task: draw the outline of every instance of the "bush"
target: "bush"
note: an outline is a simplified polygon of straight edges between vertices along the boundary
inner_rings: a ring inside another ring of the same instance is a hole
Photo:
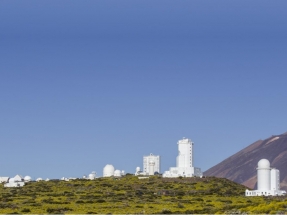
[[[172,214],[172,212],[168,209],[164,209],[160,212],[163,214]]]
[[[96,200],[96,203],[102,203],[107,202],[103,199],[100,199]]]
[[[26,213],[32,212],[29,210],[31,209],[25,208],[22,210],[21,211],[21,212]]]

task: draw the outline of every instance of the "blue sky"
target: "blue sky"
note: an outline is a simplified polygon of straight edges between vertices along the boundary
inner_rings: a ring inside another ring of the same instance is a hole
[[[136,166],[142,166],[142,156],[151,153],[161,155],[163,171],[174,165],[177,154],[177,141],[186,136],[194,141],[195,166],[206,170],[224,159],[257,140],[287,131],[286,121],[287,93],[286,85],[287,71],[287,1],[160,1],[28,1],[14,1],[2,0],[0,4],[0,137],[1,152],[0,162],[1,176],[12,176],[20,174],[46,178],[79,177],[94,170],[100,175],[105,164],[112,164],[118,169],[134,173]]]

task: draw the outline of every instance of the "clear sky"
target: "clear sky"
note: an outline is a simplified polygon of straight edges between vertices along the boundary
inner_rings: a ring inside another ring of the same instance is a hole
[[[287,2],[283,0],[272,1],[254,0],[216,1],[212,0],[184,1],[155,0],[139,1],[102,1],[82,0],[17,1],[1,0],[0,5],[0,110],[0,176],[12,176],[19,174],[45,178],[80,177],[94,170],[101,176],[105,164],[112,164],[118,169],[133,173],[138,165],[142,168],[142,156],[151,153],[161,155],[162,172],[175,164],[177,153],[177,141],[183,137],[189,137],[194,143],[195,166],[205,170],[259,139],[286,132],[287,88]]]

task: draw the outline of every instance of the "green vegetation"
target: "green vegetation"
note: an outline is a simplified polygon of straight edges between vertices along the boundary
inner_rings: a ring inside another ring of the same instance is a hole
[[[47,181],[27,183],[24,187],[16,188],[5,188],[0,184],[0,213],[25,213],[37,214],[50,213],[57,214],[61,213],[84,214],[94,214],[98,213],[103,214],[115,213],[126,214],[144,213],[153,214],[157,213],[164,214],[176,213],[186,214],[243,213],[287,213],[287,197],[245,197],[244,194],[246,188],[243,186],[228,180],[211,177],[205,178],[181,178],[171,179],[156,177],[151,177],[148,179],[139,179],[133,176],[127,176],[119,179],[111,178],[101,178],[94,180],[76,180],[67,182],[63,181]]]

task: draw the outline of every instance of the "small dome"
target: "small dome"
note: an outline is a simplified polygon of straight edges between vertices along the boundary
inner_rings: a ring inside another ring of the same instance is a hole
[[[37,183],[38,181],[42,181],[44,179],[40,178],[38,178],[36,179]]]
[[[29,182],[33,179],[29,176],[25,176],[24,179],[25,182]]]
[[[114,176],[120,177],[121,175],[121,171],[119,170],[115,170],[114,172]]]
[[[136,172],[139,172],[140,171],[140,167],[136,167]]]
[[[88,178],[91,180],[95,179],[95,174],[92,173],[88,175]]]
[[[261,159],[258,163],[258,168],[270,168],[270,162],[266,159]]]

